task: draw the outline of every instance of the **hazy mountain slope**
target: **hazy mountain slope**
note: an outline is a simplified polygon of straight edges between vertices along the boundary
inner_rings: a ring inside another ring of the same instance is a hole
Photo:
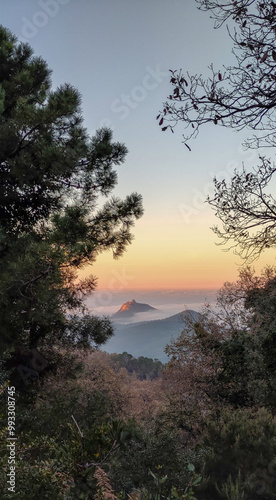
[[[143,356],[152,358],[156,358],[163,362],[167,362],[168,358],[164,352],[165,345],[178,336],[184,328],[185,324],[185,316],[191,315],[195,321],[200,317],[200,314],[194,311],[183,311],[183,312],[161,320],[146,321],[123,325],[114,322],[115,330],[114,336],[103,346],[103,350],[109,353],[121,353],[125,351],[136,357]]]

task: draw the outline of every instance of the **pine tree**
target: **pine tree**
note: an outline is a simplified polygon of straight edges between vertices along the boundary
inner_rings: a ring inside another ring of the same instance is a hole
[[[127,151],[123,144],[112,141],[112,132],[108,129],[100,129],[93,138],[89,137],[83,125],[80,93],[68,83],[51,90],[51,73],[45,61],[33,55],[31,46],[19,42],[8,30],[0,27],[0,227],[0,289],[1,341],[3,349],[24,344],[34,348],[43,342],[51,343],[58,339],[75,340],[68,317],[83,309],[83,297],[95,289],[96,280],[93,276],[82,281],[77,280],[77,272],[86,265],[94,262],[98,254],[105,250],[111,249],[115,258],[120,257],[132,239],[131,228],[135,220],[142,216],[141,195],[133,193],[124,200],[112,197],[105,202],[101,201],[110,195],[117,182],[116,168],[124,161]],[[109,323],[104,321],[101,329],[98,322],[86,317],[84,321],[85,340],[102,341],[113,332]]]

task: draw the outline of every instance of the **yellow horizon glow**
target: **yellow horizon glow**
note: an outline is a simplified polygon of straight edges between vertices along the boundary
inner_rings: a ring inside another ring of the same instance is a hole
[[[119,260],[114,260],[110,251],[100,255],[94,265],[82,270],[79,277],[84,277],[92,274],[98,277],[98,285],[97,290],[170,290],[201,289],[212,290],[221,288],[226,281],[235,282],[238,278],[241,260],[232,250],[226,252],[221,250],[225,247],[215,245],[218,240],[209,227],[214,223],[205,217],[193,225],[181,226],[178,221],[165,226],[140,222],[135,231],[135,240],[127,249],[124,255]],[[273,251],[267,251],[260,259],[252,264],[258,274],[267,265],[275,265],[275,256]]]

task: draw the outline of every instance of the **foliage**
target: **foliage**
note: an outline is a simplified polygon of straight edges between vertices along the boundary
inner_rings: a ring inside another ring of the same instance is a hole
[[[219,492],[221,496],[227,500],[243,500],[245,497],[244,489],[244,485],[241,479],[241,476],[240,471],[237,479],[234,483],[232,480],[231,474],[228,478],[226,483],[224,483],[221,490],[218,489]]]
[[[152,380],[159,376],[163,367],[162,363],[158,360],[149,358],[143,356],[136,358],[126,352],[121,353],[123,354],[112,354],[112,360],[120,366],[126,368],[129,373],[136,373],[137,377],[141,380],[149,379]]]
[[[223,409],[217,419],[214,414],[209,420],[203,445],[206,453],[204,472],[203,497],[216,499],[227,498],[226,493],[235,490],[239,496],[253,500],[258,499],[261,491],[263,499],[270,499],[274,498],[276,486],[272,471],[275,457],[276,433],[275,435],[276,425],[275,418],[268,409],[261,408],[259,409],[242,409],[234,411]]]
[[[144,384],[155,384],[155,381],[141,381],[127,374],[125,369],[114,369],[111,357],[102,352],[86,353],[80,350],[77,359],[71,358],[66,365],[63,357],[56,374],[49,373],[32,400],[28,402],[21,393],[17,395],[16,407],[17,457],[18,462],[17,491],[24,497],[27,486],[24,482],[26,477],[33,487],[26,498],[60,498],[95,498],[97,487],[94,471],[98,468],[104,470],[117,498],[132,493],[134,489],[146,491],[149,499],[157,493],[153,477],[148,470],[168,477],[162,488],[169,499],[170,490],[174,485],[175,491],[183,491],[194,472],[183,469],[183,464],[188,463],[187,454],[179,442],[178,437],[169,430],[161,432],[153,427],[154,412],[150,414],[150,427],[146,420],[139,423],[132,417],[139,402],[139,390],[144,394]],[[1,439],[2,447],[1,464],[5,473],[7,465],[6,438],[7,432],[7,416],[5,412],[0,419],[2,432]],[[104,495],[103,485],[98,482],[98,494]],[[151,407],[146,403],[147,412],[151,411]],[[6,487],[4,473],[2,486]],[[5,403],[6,394],[2,394]]]
[[[170,406],[175,424],[179,427],[188,443],[197,449],[199,459],[198,466],[202,468],[203,480],[198,493],[200,499],[239,498],[254,500],[261,494],[263,499],[272,499],[276,493],[273,470],[276,453],[275,444],[275,302],[275,268],[266,268],[261,276],[257,277],[249,267],[241,271],[239,280],[235,283],[226,283],[218,295],[217,307],[213,310],[208,306],[198,323],[194,323],[194,336],[189,336],[185,331],[167,349],[171,356],[164,375],[166,384],[171,389]]]
[[[218,294],[217,305],[214,309],[207,307],[199,322],[193,324],[194,335],[190,337],[185,330],[176,341],[167,346],[166,351],[171,357],[165,372],[165,378],[181,407],[181,401],[185,400],[185,410],[180,420],[184,418],[188,426],[187,414],[191,413],[196,420],[200,422],[200,416],[222,404],[229,404],[235,407],[245,407],[257,405],[268,405],[274,408],[275,402],[275,364],[274,360],[275,352],[274,294],[275,280],[275,269],[267,267],[261,277],[256,277],[253,270],[246,268],[241,271],[239,280],[235,283],[226,283]],[[172,399],[173,404],[176,409],[176,400]]]
[[[111,249],[118,258],[131,240],[131,225],[142,213],[140,196],[133,194],[123,201],[112,197],[106,204],[101,198],[111,193],[116,183],[115,167],[124,161],[126,147],[112,141],[112,132],[103,128],[91,140],[82,125],[79,93],[69,85],[50,91],[50,73],[44,61],[34,57],[28,45],[18,43],[8,31],[0,28],[0,60],[2,70],[0,80],[0,170],[2,178],[0,190],[0,270],[1,346],[4,351],[1,362],[0,467],[4,474],[0,478],[2,499],[10,498],[6,488],[7,458],[7,378],[15,381],[13,369],[20,363],[31,373],[38,346],[42,351],[43,377],[37,377],[32,385],[16,393],[16,498],[30,500],[39,498],[145,500],[254,500],[275,498],[276,422],[275,310],[276,268],[266,268],[260,277],[249,268],[242,269],[237,283],[226,283],[219,292],[216,309],[207,306],[196,322],[192,314],[186,330],[165,349],[172,358],[165,368],[156,360],[141,357],[137,359],[126,353],[112,356],[88,346],[99,347],[113,332],[108,318],[94,318],[86,313],[82,299],[96,287],[96,279],[77,280],[78,270],[93,262],[101,251]],[[273,102],[274,21],[276,10],[275,2],[200,0],[201,8],[212,11],[219,25],[232,17],[237,29],[232,36],[238,63],[228,75],[213,71],[211,83],[173,73],[173,106],[185,99],[186,104],[178,117],[189,116],[192,134],[206,121],[222,122],[213,114],[224,108],[224,124],[239,129],[248,126],[264,130],[263,139],[273,146]],[[263,191],[275,170],[263,157],[261,167],[252,174],[236,174],[229,189],[224,181],[217,183],[214,205],[229,231],[233,218],[243,217],[230,234],[250,258],[267,245],[274,245],[274,199]],[[262,223],[261,230],[251,237],[248,231]],[[207,96],[200,100],[196,93],[203,86]],[[166,107],[160,125],[170,113]],[[231,112],[235,91],[236,109]],[[255,146],[261,144],[255,136]]]
[[[80,94],[72,86],[65,84],[55,90],[51,90],[50,70],[42,59],[34,56],[29,44],[19,43],[9,31],[1,27],[0,31],[1,93],[2,112],[1,116],[0,167],[1,182],[0,193],[0,303],[2,330],[1,341],[3,349],[23,344],[36,347],[45,341],[48,345],[57,338],[68,337],[68,313],[75,314],[83,310],[83,297],[94,291],[96,284],[95,276],[79,281],[77,272],[88,264],[94,262],[98,254],[111,248],[115,258],[120,257],[132,239],[131,230],[134,220],[142,215],[141,197],[134,193],[122,200],[114,197],[103,203],[102,198],[109,196],[117,182],[116,167],[124,161],[127,151],[125,145],[112,141],[112,132],[108,129],[100,129],[93,138],[89,137],[82,123]],[[86,320],[85,341],[103,341],[111,332],[104,325],[99,335],[99,327],[92,319],[89,328]]]
[[[200,127],[207,123],[212,123],[226,127],[230,127],[239,131],[246,127],[252,129],[255,135],[247,141],[247,145],[259,147],[263,144],[275,145],[275,89],[275,77],[274,73],[276,56],[275,35],[276,4],[268,0],[239,0],[235,1],[207,0],[197,0],[200,9],[210,11],[215,22],[216,29],[220,27],[227,21],[228,32],[233,44],[233,52],[235,59],[235,64],[216,71],[211,64],[209,77],[204,79],[201,75],[193,75],[175,70],[171,71],[171,82],[173,90],[164,104],[162,112],[157,117],[162,130],[173,129],[180,121],[186,130],[183,136],[185,141],[197,135]],[[258,136],[255,131],[261,131]]]
[[[209,77],[205,78],[201,75],[191,75],[180,70],[171,71],[171,82],[173,89],[157,118],[163,131],[169,129],[173,132],[179,121],[183,124],[185,131],[183,135],[186,146],[190,148],[186,141],[197,136],[200,127],[207,123],[224,126],[239,131],[245,128],[251,129],[254,133],[245,143],[246,147],[259,148],[263,146],[275,147],[275,72],[276,50],[275,37],[276,3],[269,0],[239,0],[235,1],[207,0],[196,0],[200,9],[210,12],[217,28],[227,25],[228,34],[233,44],[232,52],[235,59],[235,64],[216,70],[211,63]],[[228,249],[232,248],[249,264],[266,249],[275,247],[275,197],[266,190],[274,181],[275,165],[267,158],[259,156],[260,165],[248,172],[243,168],[241,172],[235,171],[230,183],[214,178],[215,194],[207,199],[222,224],[222,230],[217,225],[213,229],[224,245],[230,243]]]
[[[244,169],[239,173],[236,169],[230,182],[214,180],[215,193],[213,197],[208,197],[207,202],[216,210],[216,215],[223,224],[222,230],[217,226],[213,227],[214,233],[218,235],[221,240],[221,244],[227,244],[232,241],[233,243],[227,249],[235,248],[237,254],[241,256],[248,263],[256,259],[266,248],[274,248],[276,244],[275,228],[276,224],[275,199],[272,194],[266,192],[266,188],[272,180],[275,173],[275,166],[270,160],[260,155],[260,165],[249,173]]]
[[[132,491],[143,489],[154,496],[160,494],[169,496],[173,485],[178,491],[184,490],[193,475],[187,469],[189,458],[189,454],[179,442],[178,433],[169,429],[164,429],[157,433],[155,429],[151,430],[147,430],[147,434],[143,433],[140,440],[131,440],[126,449],[121,448],[116,455],[113,456],[110,465],[109,472],[112,483],[117,491],[122,490],[129,494]]]
[[[15,493],[12,493],[13,497],[25,500],[39,498],[43,499],[60,498],[64,497],[74,483],[71,473],[74,467],[76,456],[73,443],[66,445],[57,442],[49,436],[38,436],[33,438],[27,433],[25,436],[18,434],[19,439],[16,443],[16,484]],[[12,494],[7,491],[7,444],[6,437],[7,431],[4,427],[1,432],[0,440],[1,452],[1,469],[2,473],[0,481],[2,499],[10,499]]]
[[[95,498],[95,500],[116,500],[117,497],[114,494],[107,476],[105,472],[99,467],[96,468],[95,476],[97,480],[97,492]]]
[[[99,318],[99,317],[86,314],[81,317],[75,316],[71,317],[66,327],[64,336],[63,337],[63,344],[76,345],[77,348],[89,348],[94,344],[95,347],[104,344],[109,337],[113,335],[113,330],[112,325],[108,317]],[[93,337],[91,334],[93,331]]]
[[[184,332],[168,349],[172,354],[170,363],[158,378],[153,380],[141,380],[114,361],[114,356],[101,352],[88,352],[81,349],[65,363],[63,355],[55,373],[49,372],[40,385],[40,389],[29,402],[21,395],[17,404],[18,460],[28,468],[28,480],[34,484],[33,498],[46,496],[69,498],[108,498],[140,500],[180,499],[185,500],[232,499],[257,500],[262,495],[263,500],[272,500],[276,492],[274,476],[276,449],[276,429],[273,398],[275,383],[273,366],[268,363],[266,345],[273,331],[275,280],[275,269],[266,269],[260,278],[249,269],[243,270],[237,283],[227,283],[218,295],[218,307],[213,311],[209,307],[194,325],[194,334]],[[25,493],[20,465],[18,475],[18,490]],[[3,443],[1,459],[5,470],[6,451]],[[1,420],[3,438],[6,433],[4,414]]]

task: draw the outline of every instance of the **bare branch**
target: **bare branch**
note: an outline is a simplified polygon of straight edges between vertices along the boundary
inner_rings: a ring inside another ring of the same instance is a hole
[[[171,70],[171,77],[172,91],[157,118],[163,132],[169,128],[172,132],[180,121],[185,130],[183,137],[185,143],[191,139],[196,137],[201,126],[207,123],[233,128],[238,131],[248,128],[258,133],[246,141],[246,147],[259,147],[263,145],[275,145],[275,139],[276,117],[274,112],[276,105],[275,71],[276,55],[276,4],[267,0],[262,2],[254,0],[245,0],[230,2],[199,0],[200,10],[210,10],[215,21],[215,27],[219,27],[230,18],[235,25],[234,29],[228,28],[228,32],[233,42],[233,54],[236,60],[236,64],[215,70],[213,64],[209,66],[210,76],[204,79],[201,74],[192,76],[187,72],[181,70]]]
[[[212,228],[222,241],[220,244],[227,244],[231,241],[234,242],[229,248],[235,248],[237,254],[238,254],[249,263],[256,259],[264,249],[272,247],[276,245],[276,201],[271,194],[266,193],[265,190],[276,171],[276,166],[264,157],[260,157],[261,165],[249,173],[243,169],[241,173],[236,172],[228,185],[225,180],[219,181],[214,178],[215,192],[213,199],[209,197],[207,201],[216,212],[216,216],[221,220],[223,225],[222,229],[216,227]]]

